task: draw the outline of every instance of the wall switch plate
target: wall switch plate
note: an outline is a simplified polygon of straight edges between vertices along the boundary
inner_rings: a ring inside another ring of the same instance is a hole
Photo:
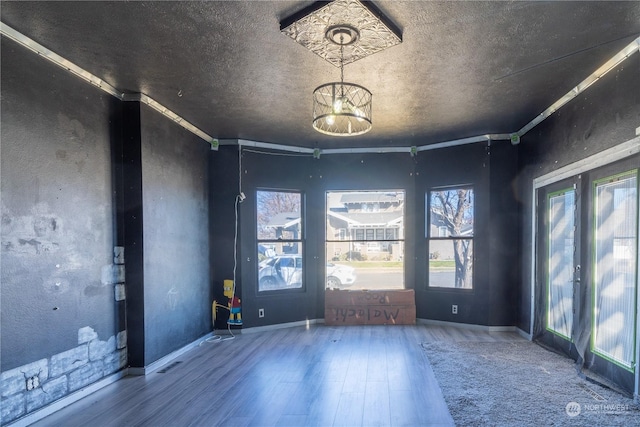
[[[258,314],[259,318],[264,318],[265,314],[264,310],[265,309],[261,308],[258,310]]]
[[[452,314],[458,314],[458,305],[452,305]]]

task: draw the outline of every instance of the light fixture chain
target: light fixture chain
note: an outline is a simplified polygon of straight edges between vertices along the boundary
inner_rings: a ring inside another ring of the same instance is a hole
[[[342,34],[340,37],[340,58],[341,80],[341,96],[344,97],[344,44],[344,37]]]

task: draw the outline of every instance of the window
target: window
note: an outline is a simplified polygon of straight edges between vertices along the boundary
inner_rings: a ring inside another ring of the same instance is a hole
[[[633,366],[634,357],[635,313],[635,299],[637,267],[637,220],[638,216],[637,171],[633,171],[594,182],[594,242],[593,337],[592,346],[594,352],[631,370]]]
[[[375,240],[374,233],[375,230],[373,229],[367,229],[366,232],[366,240]]]
[[[428,221],[426,225],[429,255],[429,273],[428,286],[433,287],[472,289],[473,257],[474,214],[474,193],[472,188],[468,187],[459,188],[439,189],[430,191],[426,198]]]
[[[397,190],[379,190],[377,191],[334,191],[326,193],[326,284],[328,288],[353,289],[404,289],[404,212],[405,192]],[[336,239],[336,230],[346,230],[344,238]]]
[[[259,262],[258,267],[258,292],[302,288],[304,275],[303,260],[302,217],[302,196],[300,192],[278,191],[257,191],[257,257]]]

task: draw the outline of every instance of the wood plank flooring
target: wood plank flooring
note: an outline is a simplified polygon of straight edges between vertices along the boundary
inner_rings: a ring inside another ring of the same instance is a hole
[[[33,426],[234,426],[454,426],[453,422],[427,359],[420,346],[422,342],[445,341],[500,341],[523,340],[517,334],[510,332],[492,333],[442,326],[333,326],[315,325],[308,328],[300,327],[236,335],[235,339],[217,342],[207,342],[183,355],[163,373],[155,372],[143,377],[127,377],[43,419]]]

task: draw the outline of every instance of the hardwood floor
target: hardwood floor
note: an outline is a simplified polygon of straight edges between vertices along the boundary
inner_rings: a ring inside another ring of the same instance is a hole
[[[492,333],[438,326],[348,326],[334,327],[315,325],[308,328],[300,327],[236,335],[235,339],[217,342],[206,342],[157,371],[144,377],[127,377],[38,422],[33,426],[307,426],[450,426],[454,424],[420,343],[434,341],[507,341],[523,339],[513,332]]]

